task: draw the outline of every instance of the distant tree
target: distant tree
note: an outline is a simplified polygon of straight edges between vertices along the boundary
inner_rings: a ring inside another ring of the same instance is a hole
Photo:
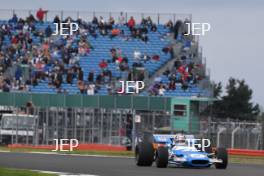
[[[255,120],[258,115],[260,112],[259,105],[257,104],[254,105],[251,101],[253,92],[245,82],[245,80],[237,80],[233,78],[230,78],[229,81],[228,85],[226,87],[226,93],[228,94],[222,97],[222,107],[224,111],[225,116],[233,119],[248,120]]]
[[[218,101],[216,101],[206,109],[204,113],[208,115],[210,113],[210,109],[208,108],[212,108],[211,112],[213,117],[222,118],[226,118],[242,120],[256,120],[256,119],[260,112],[259,105],[257,104],[253,104],[251,101],[253,92],[245,82],[246,81],[242,80],[235,79],[231,77],[228,82],[227,86],[226,87],[226,95],[222,96],[221,97],[222,91],[222,86],[221,82],[212,84],[213,89],[214,97],[218,99]]]
[[[221,82],[217,83],[213,82],[212,84],[213,94],[214,98],[220,98],[220,97],[222,93],[222,83]]]

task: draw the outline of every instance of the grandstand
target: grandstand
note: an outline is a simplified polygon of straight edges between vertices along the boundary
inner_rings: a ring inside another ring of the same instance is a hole
[[[191,36],[185,36],[186,28],[185,23],[191,20],[189,14],[178,20],[177,15],[173,15],[161,24],[159,20],[163,14],[158,14],[159,19],[155,21],[153,16],[146,14],[139,19],[135,19],[122,12],[114,17],[110,14],[106,16],[94,15],[87,18],[60,17],[55,15],[44,19],[39,19],[32,14],[22,18],[13,11],[13,15],[6,19],[0,19],[0,89],[1,105],[12,109],[24,107],[29,102],[35,106],[34,114],[38,116],[43,123],[39,126],[44,129],[43,125],[51,125],[41,141],[37,138],[35,143],[49,143],[55,130],[57,135],[69,135],[83,137],[79,134],[83,132],[83,136],[92,135],[91,139],[82,138],[83,142],[95,142],[100,137],[99,142],[104,142],[105,136],[111,136],[112,132],[103,132],[104,117],[117,117],[140,115],[145,119],[140,128],[147,127],[150,121],[160,123],[160,119],[150,117],[166,117],[166,125],[176,130],[199,131],[199,113],[201,105],[209,103],[211,94],[209,77],[206,73],[206,67],[199,49],[199,40]],[[146,86],[139,94],[116,96],[120,86],[119,81],[144,81]],[[74,22],[79,24],[79,30],[70,36],[51,35],[55,29],[55,22]],[[82,125],[72,120],[81,117],[85,119],[91,115],[97,123],[96,128],[86,126],[84,130],[75,126]],[[70,131],[63,133],[57,130],[66,128],[66,126],[54,127],[54,123],[61,118],[69,118],[71,122],[67,127]],[[124,121],[119,120],[115,130],[116,136]],[[112,128],[113,124],[107,119],[105,123]],[[62,108],[55,111],[52,107]],[[126,123],[126,128],[133,128]],[[93,135],[97,135],[101,135],[95,139]],[[154,131],[154,125],[149,127]]]
[[[163,24],[156,25],[150,18],[148,22],[137,24],[130,30],[126,23],[122,24],[114,23],[110,25],[105,21],[101,28],[99,22],[85,21],[81,19],[69,19],[73,22],[78,22],[80,26],[79,32],[77,32],[72,36],[66,37],[49,35],[55,30],[55,24],[49,21],[41,23],[37,21],[33,18],[29,24],[21,19],[16,19],[2,20],[0,23],[2,27],[1,35],[2,41],[2,58],[6,57],[3,53],[15,48],[11,56],[6,58],[10,63],[9,68],[6,63],[2,72],[8,72],[5,76],[20,85],[13,86],[9,83],[10,88],[5,91],[19,91],[18,87],[25,84],[26,90],[35,93],[45,93],[54,94],[60,92],[72,94],[87,94],[86,90],[90,87],[95,90],[95,94],[104,95],[115,93],[118,88],[118,80],[133,80],[142,79],[147,82],[151,82],[145,92],[141,92],[142,95],[179,96],[201,96],[208,95],[208,91],[199,88],[199,81],[206,78],[204,65],[202,63],[202,58],[198,58],[198,54],[197,42],[191,37],[185,37],[183,33],[178,35],[175,41],[172,36],[173,34],[172,28]],[[119,53],[115,57],[122,59],[121,63],[112,59],[110,49],[117,49]],[[174,67],[167,67],[166,74],[157,72],[168,65],[165,64],[174,59],[175,60]],[[141,75],[134,75],[134,70],[138,67],[142,67],[144,75],[138,78]],[[72,81],[67,81],[67,73],[73,68]],[[107,61],[107,67],[102,69],[98,66],[102,60]],[[117,29],[121,33],[114,37],[111,37],[113,29]],[[21,67],[28,68],[28,75],[21,74]],[[81,53],[82,44],[87,45],[85,53]],[[88,82],[89,71],[93,73],[92,81]],[[155,74],[157,82],[148,80]],[[141,55],[137,60],[134,56],[136,51]],[[29,57],[29,53],[36,52],[37,56]],[[146,42],[142,41],[142,35],[147,38]],[[179,52],[171,48],[180,48]],[[82,76],[78,79],[80,69]],[[52,78],[58,74],[59,79]],[[23,43],[28,46],[21,48]],[[43,47],[48,47],[46,52]],[[12,80],[14,76],[17,80]],[[47,32],[48,28],[52,31]],[[23,65],[14,64],[15,62]],[[24,57],[21,61],[18,59]],[[60,66],[59,70],[55,69]],[[170,49],[174,51],[167,51]]]

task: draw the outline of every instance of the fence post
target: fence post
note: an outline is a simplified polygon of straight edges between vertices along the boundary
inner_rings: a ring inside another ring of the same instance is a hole
[[[85,139],[86,127],[86,123],[87,125],[85,118],[86,110],[83,106],[82,109],[82,114],[83,126],[83,130],[82,143],[85,143]]]
[[[15,144],[18,144],[18,109],[16,109],[16,135]]]
[[[158,12],[157,17],[158,15],[158,21],[157,22],[159,26],[160,23],[160,14]]]
[[[132,149],[134,152],[136,145],[135,147],[136,143],[135,141],[136,135],[136,128],[135,124],[136,126],[135,121],[135,114],[136,116],[135,110],[132,110],[132,121],[133,119],[132,125],[133,123],[132,128]]]
[[[226,130],[226,128],[222,127],[222,129],[221,127],[217,133],[217,147],[221,146],[220,145],[220,134]]]
[[[2,137],[1,130],[3,126],[2,123],[2,119],[0,122],[0,144],[2,144]]]
[[[109,110],[111,111],[110,118],[110,122],[109,126],[110,124],[109,135],[109,143],[111,146],[112,142],[112,137],[111,139],[112,133],[112,127],[113,123],[112,125],[113,117],[113,110]]]
[[[262,123],[261,126],[262,124],[261,129],[261,147],[263,151],[264,149],[264,113],[262,113],[261,120]]]
[[[61,21],[63,21],[63,11],[61,11]]]
[[[103,144],[103,117],[104,113],[103,110],[105,109],[100,108],[100,115],[101,121],[100,126],[99,130],[100,128],[100,144]]]
[[[231,142],[231,148],[234,148],[234,139],[235,133],[241,128],[239,126],[237,127],[232,131]]]

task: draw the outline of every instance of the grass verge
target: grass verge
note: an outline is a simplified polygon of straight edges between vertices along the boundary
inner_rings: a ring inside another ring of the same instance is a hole
[[[231,163],[246,164],[259,164],[264,165],[264,157],[258,156],[251,156],[235,155],[230,155],[229,158],[229,162]]]
[[[26,170],[18,169],[4,168],[0,168],[0,175],[3,176],[57,176],[56,174],[52,174],[42,173],[34,171]]]

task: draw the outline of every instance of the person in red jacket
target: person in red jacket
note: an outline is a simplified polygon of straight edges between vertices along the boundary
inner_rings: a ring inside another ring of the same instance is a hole
[[[44,17],[47,13],[49,11],[44,10],[43,11],[41,7],[37,12],[36,15],[39,21],[42,22],[43,22],[44,18]]]
[[[100,62],[99,66],[102,70],[106,68],[108,66],[107,61],[106,63],[104,59]]]
[[[133,17],[134,16],[131,16],[129,21],[128,22],[128,27],[131,29],[133,29],[135,25],[135,21]]]

